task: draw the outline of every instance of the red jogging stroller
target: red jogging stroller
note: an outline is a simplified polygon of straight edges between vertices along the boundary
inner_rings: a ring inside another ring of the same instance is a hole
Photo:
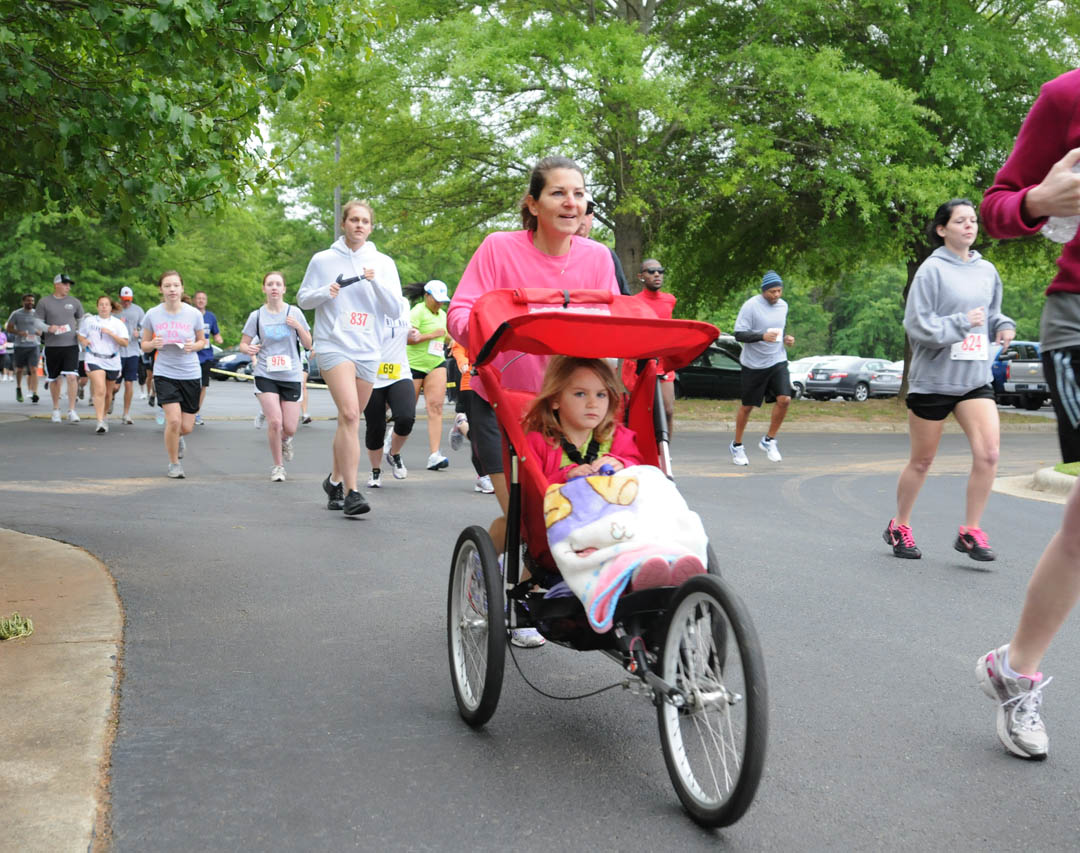
[[[505,551],[501,559],[485,528],[472,525],[461,532],[453,551],[448,594],[448,646],[451,677],[460,714],[470,726],[481,727],[494,714],[501,690],[510,629],[533,626],[550,641],[578,650],[599,650],[614,660],[631,677],[623,685],[647,696],[656,708],[665,764],[680,800],[695,822],[711,827],[731,825],[742,816],[754,798],[763,771],[767,734],[767,687],[762,654],[748,610],[720,577],[715,552],[708,547],[708,573],[692,577],[680,585],[624,593],[618,600],[610,632],[597,633],[589,626],[584,607],[576,597],[549,598],[535,587],[554,584],[559,577],[549,550],[542,509],[547,483],[526,442],[520,420],[534,392],[512,387],[511,373],[497,356],[507,352],[619,359],[636,364],[636,382],[623,411],[623,422],[636,433],[641,458],[671,475],[663,404],[657,389],[657,374],[686,365],[719,335],[715,326],[697,321],[657,319],[641,300],[594,290],[519,289],[494,291],[479,298],[470,316],[468,349],[472,366],[480,377],[504,434],[504,462],[510,492]],[[528,568],[529,579],[520,582],[522,564]]]

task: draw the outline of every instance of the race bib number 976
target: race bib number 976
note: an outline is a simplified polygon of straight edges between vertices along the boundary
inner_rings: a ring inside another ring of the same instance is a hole
[[[292,369],[291,357],[286,354],[281,354],[277,355],[271,355],[267,360],[267,368],[268,372],[279,372],[288,371]]]

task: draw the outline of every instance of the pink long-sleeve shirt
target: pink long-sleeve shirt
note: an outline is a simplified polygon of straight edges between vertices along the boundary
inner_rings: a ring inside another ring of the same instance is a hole
[[[511,232],[496,232],[488,235],[471,258],[455,291],[447,313],[447,323],[451,338],[467,343],[470,313],[477,299],[491,290],[521,288],[598,289],[620,294],[610,251],[603,243],[572,236],[570,252],[561,256],[549,256],[533,246],[533,232],[522,230]],[[547,357],[503,352],[493,361],[510,387],[539,391]],[[471,388],[487,400],[488,396],[479,377],[473,377]]]
[[[980,212],[987,233],[996,238],[1013,238],[1037,233],[1046,222],[1045,218],[1030,220],[1022,214],[1022,203],[1029,190],[1042,181],[1052,166],[1070,150],[1080,146],[1080,69],[1064,74],[1044,84],[1037,99],[1023,122],[1012,152],[984,196]],[[1046,292],[1051,293],[1058,291],[1080,293],[1080,234],[1065,245],[1057,261],[1059,270]]]
[[[539,432],[528,432],[525,438],[538,461],[548,484],[567,482],[567,475],[578,463],[562,466],[563,450],[562,445],[552,445]],[[618,459],[625,467],[644,464],[637,446],[635,432],[620,424],[616,424],[610,449],[601,455],[611,456]]]

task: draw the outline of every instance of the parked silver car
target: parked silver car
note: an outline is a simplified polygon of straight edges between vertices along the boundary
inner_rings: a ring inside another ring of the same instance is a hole
[[[886,370],[891,364],[889,360],[849,357],[845,361],[826,366],[818,365],[808,375],[804,394],[812,399],[827,400],[837,396],[861,402],[871,397],[870,378],[872,374]]]
[[[899,392],[902,380],[904,364],[902,360],[890,364],[887,368],[873,373],[870,377],[870,397],[883,397],[896,396]]]

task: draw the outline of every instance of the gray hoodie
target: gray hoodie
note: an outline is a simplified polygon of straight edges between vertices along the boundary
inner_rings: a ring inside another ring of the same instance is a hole
[[[970,260],[964,261],[945,247],[939,247],[919,266],[910,289],[905,310],[904,326],[912,345],[912,356],[909,374],[909,393],[961,396],[992,381],[990,346],[999,330],[1015,328],[1013,320],[1001,313],[1002,282],[994,266],[972,250]],[[983,359],[963,360],[955,358],[953,345],[962,343],[970,334],[986,335]],[[987,321],[985,326],[973,327],[966,316],[968,311],[980,307],[985,308]]]

